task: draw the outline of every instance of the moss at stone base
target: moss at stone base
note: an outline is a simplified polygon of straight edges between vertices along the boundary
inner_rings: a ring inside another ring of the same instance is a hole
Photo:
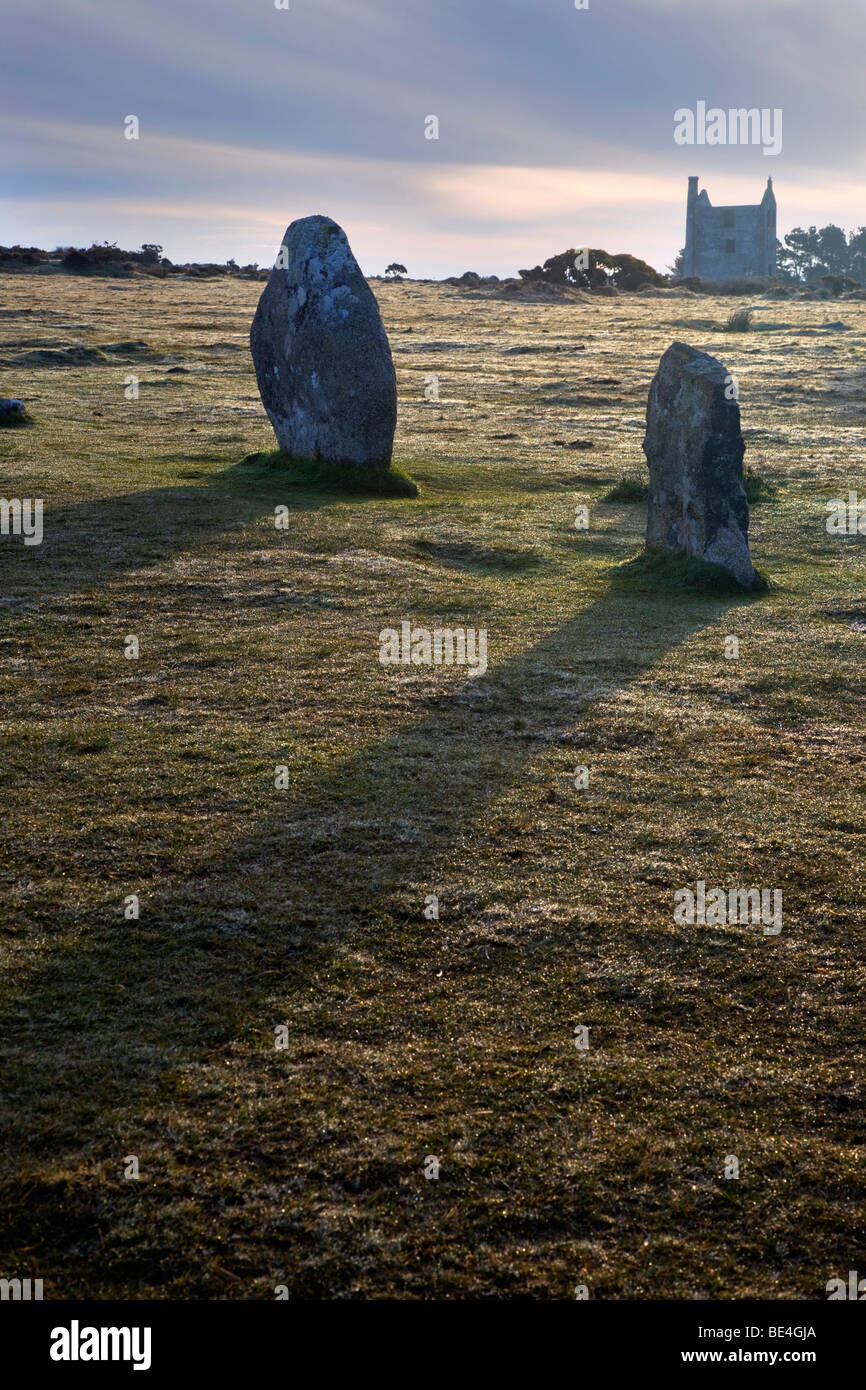
[[[393,497],[418,497],[418,488],[413,479],[395,464],[385,469],[336,464],[320,460],[297,459],[279,450],[248,454],[237,467],[254,471],[278,474],[281,479],[291,484],[316,488],[325,491]]]
[[[742,586],[725,568],[682,553],[665,553],[645,550],[637,556],[616,566],[611,573],[611,583],[616,587],[639,590],[696,592],[710,594],[742,594],[756,595],[769,592],[773,585],[764,575],[756,571],[756,579],[751,586]]]

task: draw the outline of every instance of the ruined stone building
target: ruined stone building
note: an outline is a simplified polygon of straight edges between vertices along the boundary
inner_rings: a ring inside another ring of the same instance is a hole
[[[688,181],[686,236],[683,275],[718,281],[736,277],[761,276],[776,273],[776,202],[770,177],[760,204],[712,207],[706,189],[698,193],[698,176],[691,176]]]

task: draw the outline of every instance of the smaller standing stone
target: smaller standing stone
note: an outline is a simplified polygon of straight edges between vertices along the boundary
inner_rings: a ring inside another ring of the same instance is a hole
[[[674,342],[663,355],[649,391],[646,435],[643,446],[649,468],[650,480],[646,544],[649,551],[687,554],[724,568],[744,587],[750,587],[756,577],[748,546],[749,509],[743,483],[743,461],[745,446],[740,427],[740,409],[734,394],[733,378],[718,359],[681,342]]]
[[[12,424],[25,422],[28,418],[26,409],[22,400],[15,398],[0,398],[0,424]]]

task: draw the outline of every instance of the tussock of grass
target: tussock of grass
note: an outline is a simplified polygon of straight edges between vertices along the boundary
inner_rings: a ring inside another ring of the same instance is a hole
[[[737,309],[729,315],[723,330],[729,332],[746,332],[751,330],[754,311],[751,307]]]
[[[632,472],[621,476],[614,486],[601,500],[605,502],[638,503],[647,503],[649,495],[649,481],[637,473]]]
[[[745,470],[744,479],[744,485],[746,496],[750,506],[776,498],[776,487],[765,478],[754,470],[750,468]]]
[[[612,582],[616,588],[640,589],[667,592],[685,591],[710,594],[756,594],[768,592],[771,586],[763,575],[757,574],[755,583],[748,587],[740,585],[725,568],[681,553],[672,554],[646,551],[614,568]]]
[[[647,503],[649,496],[649,481],[637,473],[628,473],[621,476],[614,486],[601,500],[605,502],[617,503]],[[744,486],[748,502],[752,505],[773,499],[776,495],[776,489],[768,480],[752,469],[747,469],[744,476]]]
[[[252,453],[240,461],[238,468],[255,472],[271,472],[279,474],[280,481],[330,492],[396,497],[418,497],[418,487],[412,478],[394,463],[387,469],[364,469],[351,465],[341,465],[319,460],[296,459],[280,450]]]

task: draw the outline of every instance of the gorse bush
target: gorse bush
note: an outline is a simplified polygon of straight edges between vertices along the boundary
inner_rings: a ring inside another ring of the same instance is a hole
[[[586,249],[583,253],[572,248],[547,259],[543,265],[519,271],[520,278],[529,281],[539,281],[588,289],[601,289],[609,286],[628,291],[647,284],[657,287],[667,285],[667,279],[647,263],[629,254],[612,255],[601,249]]]

